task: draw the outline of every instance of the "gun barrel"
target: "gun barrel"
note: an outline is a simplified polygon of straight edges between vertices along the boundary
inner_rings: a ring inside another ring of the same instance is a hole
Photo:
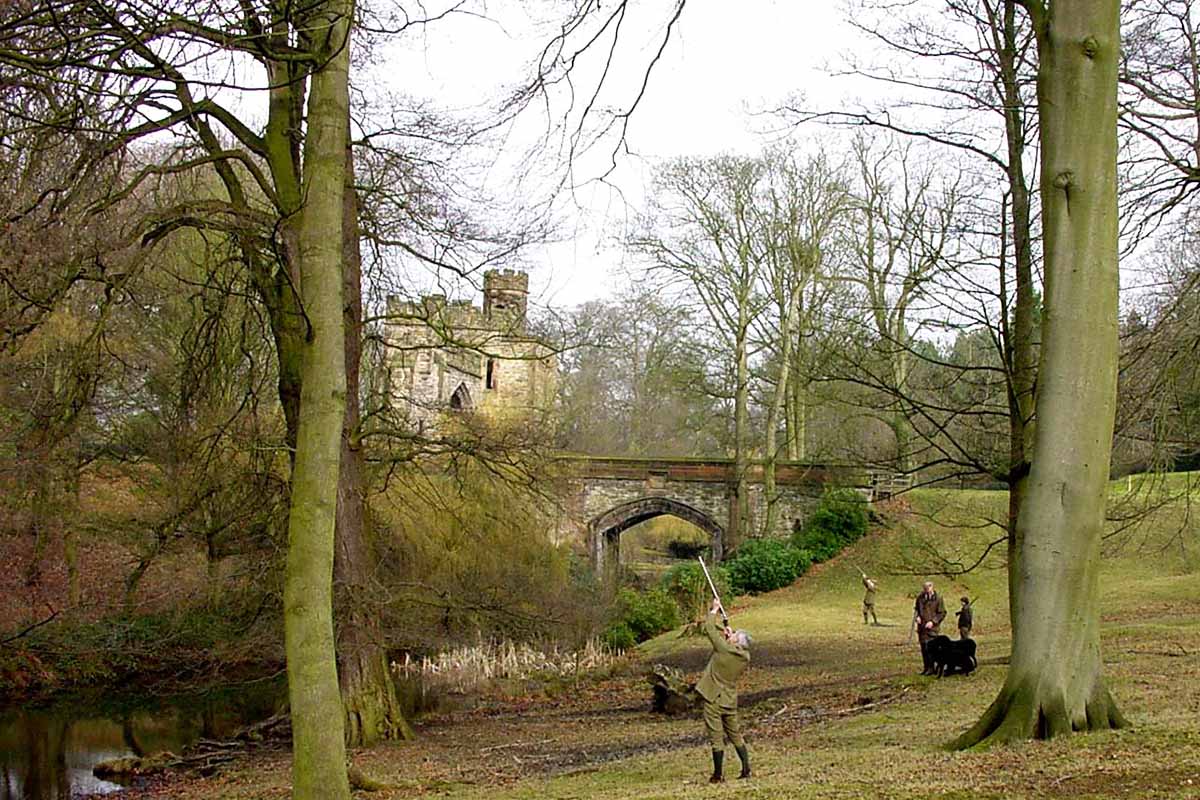
[[[698,559],[711,590],[721,612],[724,621],[728,624],[728,616],[722,604],[717,590],[709,572],[701,555]]]

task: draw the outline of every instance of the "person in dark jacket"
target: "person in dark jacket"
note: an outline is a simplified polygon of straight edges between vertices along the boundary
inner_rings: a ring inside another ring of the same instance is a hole
[[[957,624],[960,635],[960,639],[969,639],[973,624],[973,615],[969,598],[964,596],[959,599],[962,605],[960,610],[956,612]]]
[[[939,627],[946,615],[946,611],[942,598],[936,593],[932,582],[926,581],[923,585],[922,592],[916,598],[914,609],[914,622],[917,627],[918,639],[920,645],[924,667],[921,675],[931,675],[934,671],[927,647],[928,641],[939,634]]]
[[[738,724],[736,682],[750,663],[750,636],[745,632],[718,625],[717,618],[721,606],[715,599],[703,629],[712,644],[713,652],[695,689],[703,699],[703,717],[712,750],[713,772],[709,782],[716,783],[723,781],[724,742],[728,741],[733,745],[743,766],[739,778],[749,778],[751,774],[748,751]]]

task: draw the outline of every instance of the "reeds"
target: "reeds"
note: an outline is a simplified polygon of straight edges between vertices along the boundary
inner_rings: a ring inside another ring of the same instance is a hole
[[[546,651],[525,643],[517,644],[510,641],[481,641],[474,645],[460,647],[431,656],[413,657],[407,653],[403,660],[392,663],[392,670],[399,677],[406,679],[419,678],[424,690],[439,689],[456,692],[468,692],[476,690],[495,680],[515,679],[520,680],[570,677],[608,666],[619,658],[618,654],[594,638],[579,650],[562,649],[556,644]]]

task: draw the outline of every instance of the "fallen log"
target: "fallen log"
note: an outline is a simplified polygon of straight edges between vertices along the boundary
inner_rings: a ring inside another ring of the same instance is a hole
[[[93,773],[96,777],[114,782],[126,782],[133,778],[151,775],[170,769],[190,770],[209,776],[253,747],[269,741],[285,741],[291,738],[290,716],[285,712],[242,728],[227,740],[201,739],[183,749],[179,755],[169,752],[154,753],[141,757],[129,756],[103,761],[93,767]]]

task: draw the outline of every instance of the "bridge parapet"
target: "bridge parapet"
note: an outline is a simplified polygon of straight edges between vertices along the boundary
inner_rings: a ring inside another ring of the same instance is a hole
[[[670,514],[694,523],[711,535],[713,556],[720,558],[735,512],[736,474],[733,458],[657,458],[611,457],[562,454],[555,457],[561,475],[571,488],[567,506],[571,511],[567,526],[586,536],[596,567],[614,566],[619,556],[619,535],[629,527],[658,515]],[[766,519],[766,500],[763,486],[764,464],[760,461],[749,462],[746,474],[751,530],[769,536],[785,536],[807,515],[826,486],[869,486],[867,473],[859,467],[798,462],[776,462],[777,506],[779,511],[772,531],[759,531],[755,520]]]
[[[672,481],[696,481],[714,483],[729,483],[735,480],[734,462],[733,458],[679,458],[675,459],[597,456],[564,453],[553,457],[567,477],[642,480],[657,477]],[[780,485],[804,485],[866,487],[871,484],[866,470],[859,466],[814,463],[795,461],[776,461],[776,483]],[[747,464],[746,477],[750,483],[763,483],[765,470],[763,460],[752,460]]]

